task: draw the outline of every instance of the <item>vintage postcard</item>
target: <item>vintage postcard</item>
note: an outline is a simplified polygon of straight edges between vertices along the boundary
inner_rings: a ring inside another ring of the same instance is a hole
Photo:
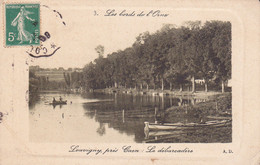
[[[260,164],[259,97],[260,74],[259,39],[260,2],[256,0],[222,1],[218,0],[212,1],[120,1],[35,1],[1,1],[1,23],[0,60],[1,64],[0,99],[0,164],[16,165],[45,164],[79,165],[84,164],[224,164]]]

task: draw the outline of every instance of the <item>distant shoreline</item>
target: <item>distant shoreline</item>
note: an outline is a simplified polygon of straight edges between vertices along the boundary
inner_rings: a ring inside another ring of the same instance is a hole
[[[198,91],[194,92],[188,91],[181,91],[181,92],[177,90],[160,90],[148,89],[150,90],[145,89],[141,90],[142,89],[136,89],[118,88],[107,88],[105,89],[97,89],[93,91],[96,92],[113,93],[119,93],[132,94],[136,95],[138,94],[145,95],[162,96],[182,96],[199,97],[208,97],[213,96],[220,95],[224,94],[222,92],[212,91],[204,92],[206,91]],[[231,92],[224,92],[227,93],[233,93]]]
[[[115,93],[122,94],[143,95],[162,96],[170,96],[195,97],[204,98],[221,95],[223,94],[222,92],[212,91],[204,92],[206,91],[198,91],[194,92],[188,91],[184,91],[172,90],[174,91],[168,90],[160,90],[148,89],[150,90],[144,89],[137,89],[119,88],[105,88],[105,89],[85,90],[80,91],[68,90],[40,90],[37,92],[36,93],[93,93],[91,92],[98,93],[108,93],[110,94]],[[224,92],[227,93],[233,93],[231,92]],[[34,94],[35,93],[30,93],[30,94]]]

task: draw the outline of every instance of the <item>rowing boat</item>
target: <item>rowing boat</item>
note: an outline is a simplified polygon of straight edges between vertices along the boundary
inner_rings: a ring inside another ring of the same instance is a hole
[[[226,126],[230,124],[231,124],[231,120],[215,120],[211,121],[208,121],[204,123],[185,123],[187,124],[181,123],[166,123],[162,124],[154,123],[144,122],[145,124],[145,129],[152,130],[174,130],[189,129],[193,129],[207,127],[219,127]]]
[[[63,101],[56,101],[48,104],[53,105],[63,105],[67,104],[67,100]]]

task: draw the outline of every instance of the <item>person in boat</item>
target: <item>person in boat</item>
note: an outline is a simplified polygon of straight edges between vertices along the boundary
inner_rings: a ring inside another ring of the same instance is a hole
[[[200,116],[199,119],[200,120],[199,123],[201,124],[205,124],[206,122],[205,117],[204,116]]]
[[[51,102],[56,103],[56,101],[55,97],[53,97],[53,101]]]
[[[60,102],[62,102],[62,97],[60,95]]]

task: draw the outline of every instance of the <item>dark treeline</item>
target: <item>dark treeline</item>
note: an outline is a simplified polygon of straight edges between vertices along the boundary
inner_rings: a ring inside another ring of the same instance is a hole
[[[107,59],[103,57],[104,50],[104,46],[98,46],[96,50],[100,56],[95,61],[88,64],[84,67],[83,72],[84,86],[88,89],[96,89],[112,87],[138,88],[141,89],[145,88],[150,89],[172,89],[177,87],[181,92],[184,86],[190,86],[192,92],[196,91],[195,80],[199,79],[203,80],[204,88],[207,92],[209,83],[221,88],[224,93],[227,82],[231,77],[231,22],[215,21],[206,22],[203,26],[200,21],[190,22],[185,22],[185,25],[178,27],[169,24],[165,25],[159,30],[152,34],[145,32],[136,37],[136,40],[131,47],[107,55]]]
[[[71,72],[63,72],[64,80],[65,81],[59,81],[49,80],[49,77],[47,76],[37,76],[35,75],[35,71],[31,70],[29,72],[29,89],[30,93],[35,93],[41,90],[64,90],[69,91],[72,89],[78,89],[82,88],[83,84],[82,85],[83,76],[81,72],[75,72],[77,71]]]
[[[40,90],[53,90],[62,89],[66,88],[66,86],[65,82],[55,81],[50,81],[48,76],[36,76],[34,71],[29,70],[29,89],[30,93],[34,93]]]

